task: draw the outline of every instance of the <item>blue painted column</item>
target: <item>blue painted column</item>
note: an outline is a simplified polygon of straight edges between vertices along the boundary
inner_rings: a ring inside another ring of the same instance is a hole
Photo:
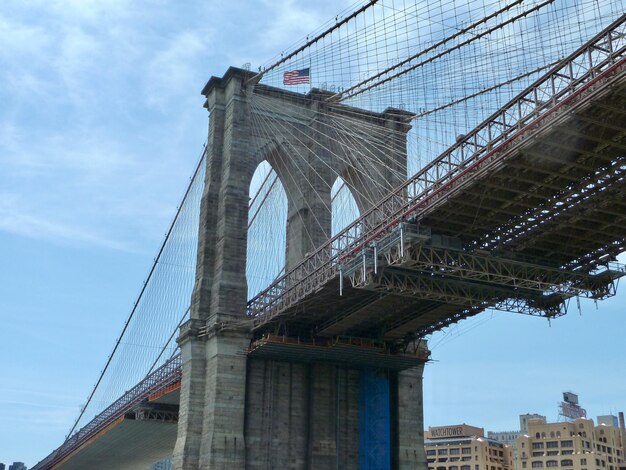
[[[391,418],[390,407],[390,382],[387,374],[379,372],[373,369],[364,369],[360,371],[359,390],[359,465],[361,470],[391,470],[391,443],[390,422]]]

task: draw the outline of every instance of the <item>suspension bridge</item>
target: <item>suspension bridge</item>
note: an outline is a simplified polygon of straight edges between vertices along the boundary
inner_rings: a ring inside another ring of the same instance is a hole
[[[209,114],[209,136],[195,172],[141,292],[93,390],[64,443],[34,467],[38,469],[143,468],[170,457],[175,468],[425,468],[420,377],[430,354],[424,340],[432,333],[491,308],[554,319],[585,299],[600,300],[616,294],[616,282],[626,271],[615,259],[626,249],[626,18],[622,1],[548,1],[418,2],[385,0],[360,3],[257,71],[232,67],[221,77],[212,77],[202,91]]]

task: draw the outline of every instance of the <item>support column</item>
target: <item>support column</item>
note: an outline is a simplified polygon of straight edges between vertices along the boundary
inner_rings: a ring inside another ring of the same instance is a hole
[[[199,468],[199,455],[202,439],[203,416],[206,369],[206,362],[204,358],[205,346],[204,341],[198,338],[198,329],[204,326],[204,322],[197,320],[191,320],[182,327],[178,342],[181,349],[182,366],[183,370],[181,384],[179,411],[178,433],[172,460],[173,469],[182,470],[194,470]]]
[[[395,457],[397,461],[397,470],[427,470],[426,458],[424,449],[423,396],[422,380],[423,366],[413,368],[398,372],[397,377],[396,396],[397,408],[397,433],[396,437],[397,445],[397,451]]]
[[[249,184],[256,165],[250,157],[249,124],[250,117],[245,84],[251,73],[231,68],[222,79],[212,77],[203,91],[210,114],[207,168],[201,210],[196,278],[190,313],[191,320],[182,327],[178,340],[183,354],[183,380],[181,386],[181,416],[173,459],[174,469],[181,470],[227,468],[245,468],[244,414],[245,410],[246,364],[245,350],[249,343],[249,331],[244,327],[247,297],[246,268],[248,202]]]
[[[290,155],[285,180],[289,207],[287,225],[286,270],[288,271],[302,260],[308,253],[312,252],[329,239],[331,235],[331,187],[336,177],[337,163],[331,149],[336,145],[329,136],[327,117],[323,112],[325,105],[323,101],[328,95],[315,91],[308,94],[306,110],[311,120],[307,127],[306,149],[297,155]],[[298,142],[292,142],[291,147],[296,148]]]
[[[267,360],[248,360],[248,386],[246,398],[246,422],[247,470],[265,470],[275,468],[290,470],[305,470],[306,466],[308,421],[307,416],[308,411],[307,400],[309,386],[308,365]]]
[[[337,388],[335,381],[335,367],[327,364],[311,364],[309,371],[310,375],[309,384],[309,438],[308,453],[309,469],[332,469],[337,467],[337,456],[335,414],[336,407],[335,402]]]
[[[389,470],[391,466],[391,415],[390,384],[388,373],[371,369],[363,369],[360,373],[359,417],[360,421],[359,434],[359,462],[361,470]]]

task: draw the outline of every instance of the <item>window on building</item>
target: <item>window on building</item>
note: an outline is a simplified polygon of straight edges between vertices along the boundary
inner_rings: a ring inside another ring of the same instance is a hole
[[[561,453],[563,455],[571,455],[573,454],[573,450],[562,450]]]
[[[522,449],[523,448],[525,447],[525,443],[523,441],[521,444]]]
[[[542,438],[545,438],[546,437],[546,433],[544,432],[542,432],[541,435]]]
[[[436,450],[434,449],[430,449],[426,450],[426,455],[428,456],[432,455],[436,455]]]
[[[559,455],[559,451],[547,451],[546,455],[549,456],[554,456]]]
[[[572,467],[573,465],[573,460],[569,459],[565,459],[561,461],[561,466],[564,467]]]
[[[480,465],[476,464],[475,466],[475,470],[480,470]]]
[[[587,459],[585,458],[581,458],[580,462],[582,466],[583,465],[586,465],[587,463]]]
[[[471,460],[471,456],[463,456],[462,458],[461,456],[461,461],[469,461]]]
[[[428,458],[427,461],[429,463],[433,463],[437,460],[434,458]],[[430,466],[429,468],[431,468]]]
[[[522,468],[525,468],[523,469],[527,468],[527,462],[525,461],[523,462],[522,463]]]
[[[532,464],[532,468],[543,468],[543,462],[541,461],[533,461]]]
[[[449,461],[452,462],[458,462],[460,460],[459,457],[451,457]]]
[[[460,449],[458,448],[451,448],[450,451],[450,455],[459,455],[460,453]]]
[[[448,460],[448,458],[446,457],[439,457],[437,460],[438,462],[443,463],[447,462]]]
[[[546,463],[546,467],[557,467],[558,465],[558,461],[556,460],[548,460]]]
[[[446,467],[444,466],[439,466],[438,465],[437,470],[446,470]]]
[[[458,470],[458,466],[454,465],[452,466],[451,467],[450,465],[449,470]]]
[[[550,437],[553,438],[555,437],[555,432],[553,431],[550,432]]]
[[[465,447],[461,449],[462,454],[470,454],[471,452],[471,447]]]
[[[549,448],[558,448],[559,446],[559,445],[558,441],[550,441],[546,442],[546,447]]]
[[[556,432],[556,437],[559,438],[561,437],[561,432],[559,431]]]
[[[447,455],[448,453],[448,449],[438,449],[437,453],[439,454],[437,455]]]
[[[471,470],[471,469],[470,465],[462,465],[460,468],[460,470]]]
[[[540,457],[544,456],[544,452],[542,451],[534,451],[532,454],[533,457]]]
[[[540,438],[540,434],[538,431],[535,436],[538,440]]]
[[[561,441],[561,447],[573,447],[573,441],[571,440],[565,440]]]
[[[532,444],[532,448],[535,449],[543,449],[544,447],[544,446],[543,442],[533,442]]]

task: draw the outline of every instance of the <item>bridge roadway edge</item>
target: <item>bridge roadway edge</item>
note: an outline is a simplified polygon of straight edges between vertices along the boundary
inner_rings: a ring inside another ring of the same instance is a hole
[[[208,159],[201,213],[197,270],[190,320],[182,326],[178,342],[181,348],[182,372],[178,434],[172,460],[175,470],[226,468],[240,469],[283,468],[289,469],[366,468],[359,461],[359,415],[363,406],[359,401],[359,367],[319,362],[305,363],[249,358],[244,353],[252,338],[250,328],[245,325],[246,286],[245,273],[245,224],[249,183],[256,164],[250,162],[246,139],[250,135],[248,107],[250,73],[231,67],[222,78],[212,77],[203,91],[210,114]],[[422,364],[408,371],[383,371],[389,378],[391,448],[387,450],[390,468],[409,469],[425,469],[426,462],[423,449]],[[226,324],[237,324],[241,326],[227,329],[214,328]]]

